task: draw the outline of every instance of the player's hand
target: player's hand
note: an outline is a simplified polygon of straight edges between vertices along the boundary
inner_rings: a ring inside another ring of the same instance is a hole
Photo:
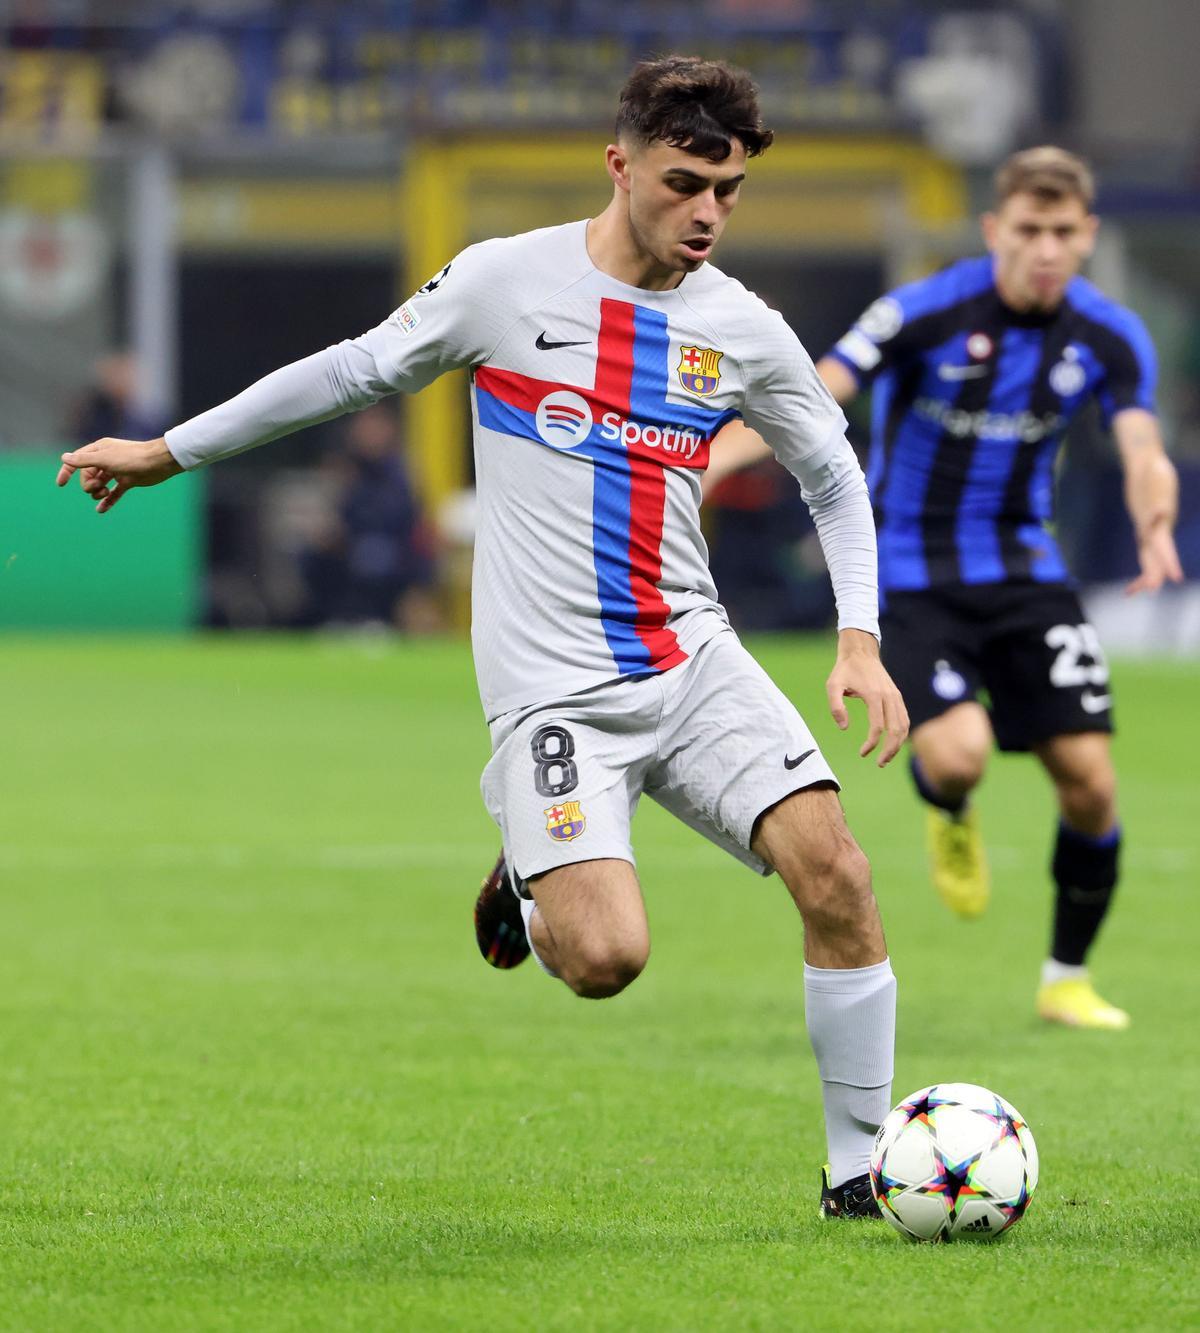
[[[183,471],[162,438],[150,441],[134,441],[111,438],[103,438],[61,456],[61,466],[56,479],[57,486],[64,486],[77,471],[83,490],[97,502],[96,513],[107,513],[131,488],[155,485]]]
[[[869,728],[867,737],[859,751],[863,758],[873,752],[886,732],[887,739],[878,756],[877,765],[882,768],[896,756],[908,735],[909,719],[902,697],[880,660],[878,644],[873,635],[857,630],[845,630],[839,636],[838,658],[826,685],[831,714],[839,729],[846,730],[849,725],[849,716],[844,700],[848,698],[861,698],[867,706]]]
[[[1183,581],[1183,574],[1171,526],[1165,518],[1154,523],[1138,536],[1138,553],[1141,572],[1125,589],[1126,595],[1159,590],[1165,582],[1177,583]]]

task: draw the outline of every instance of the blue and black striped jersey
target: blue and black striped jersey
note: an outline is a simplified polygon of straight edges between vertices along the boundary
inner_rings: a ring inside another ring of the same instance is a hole
[[[878,299],[831,351],[864,385],[873,380],[872,441],[868,473],[878,529],[881,591],[1031,579],[1042,582],[1064,581],[1068,574],[1046,522],[1052,517],[1054,460],[1070,420],[1093,395],[1107,423],[1126,407],[1153,411],[1157,361],[1151,340],[1139,318],[1078,276],[1068,284],[1063,302],[1053,313],[1021,314],[1004,305],[995,287],[991,257],[967,259]]]

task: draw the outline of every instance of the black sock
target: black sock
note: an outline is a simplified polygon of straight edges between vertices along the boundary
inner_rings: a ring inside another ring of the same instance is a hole
[[[956,799],[947,798],[937,791],[928,780],[918,760],[915,755],[910,757],[910,772],[918,793],[925,802],[954,816],[960,815],[968,802],[965,795]]]
[[[1081,833],[1060,822],[1052,865],[1052,873],[1057,886],[1057,893],[1053,932],[1052,959],[1065,964],[1081,967],[1107,912],[1117,883],[1120,842],[1120,827],[1098,838]]]

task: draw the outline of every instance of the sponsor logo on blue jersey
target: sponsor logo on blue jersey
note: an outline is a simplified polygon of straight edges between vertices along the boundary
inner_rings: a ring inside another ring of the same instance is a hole
[[[1059,413],[1047,413],[1039,417],[1028,411],[1013,413],[1000,413],[983,410],[972,412],[957,408],[950,402],[941,398],[921,397],[913,402],[913,413],[935,424],[955,438],[986,440],[1017,439],[1026,443],[1036,443],[1061,432],[1065,425],[1065,418]]]

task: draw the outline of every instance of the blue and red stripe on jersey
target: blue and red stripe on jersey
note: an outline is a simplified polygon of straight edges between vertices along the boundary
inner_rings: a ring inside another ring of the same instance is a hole
[[[664,671],[687,659],[674,632],[666,626],[671,611],[660,590],[667,467],[704,470],[713,436],[738,413],[666,401],[671,362],[667,316],[658,310],[618,300],[602,299],[594,383],[591,387],[542,380],[485,365],[474,374],[479,423],[488,429],[545,445],[536,421],[538,406],[551,393],[566,391],[584,399],[592,416],[591,430],[569,450],[593,463],[592,548],[601,619],[608,646],[622,675]],[[602,418],[611,414],[642,429],[607,439]],[[690,451],[665,447],[686,432]]]

